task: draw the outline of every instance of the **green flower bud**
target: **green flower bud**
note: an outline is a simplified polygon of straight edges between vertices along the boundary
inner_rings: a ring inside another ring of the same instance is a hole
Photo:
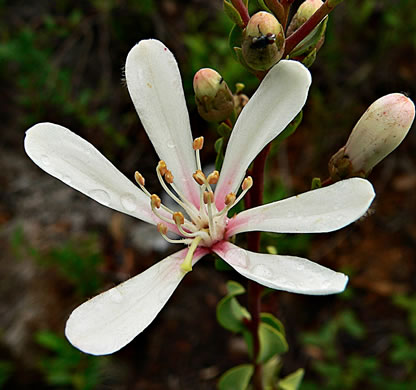
[[[331,176],[334,180],[342,179],[347,177],[358,176],[366,177],[371,172],[372,168],[393,151],[400,144],[407,134],[413,122],[415,115],[415,107],[413,101],[399,93],[393,93],[385,96],[375,101],[367,110],[356,124],[345,146],[338,151],[331,159],[329,163],[329,168]]]
[[[273,15],[267,12],[261,11],[252,16],[249,21],[246,28],[243,33],[242,52],[245,61],[252,69],[265,71],[269,69],[283,57],[285,40],[283,27]]]
[[[194,77],[193,84],[198,111],[202,118],[208,121],[220,122],[230,117],[234,110],[234,98],[227,84],[218,72],[212,69],[205,68],[199,70]]]
[[[318,9],[323,5],[323,1],[319,0],[305,0],[299,7],[297,11],[293,17],[288,27],[287,32],[287,36],[290,36],[292,34],[308,20],[315,12]]]

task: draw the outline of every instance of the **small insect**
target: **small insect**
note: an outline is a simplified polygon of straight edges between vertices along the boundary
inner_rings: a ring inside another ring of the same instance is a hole
[[[252,39],[251,48],[257,49],[261,49],[266,48],[268,44],[269,45],[275,43],[276,39],[276,35],[271,33],[267,33],[265,36],[260,30],[260,28],[258,25],[258,29],[261,36],[259,37],[253,37]]]

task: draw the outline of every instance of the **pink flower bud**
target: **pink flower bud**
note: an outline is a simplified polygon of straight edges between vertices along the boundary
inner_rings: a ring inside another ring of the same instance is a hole
[[[217,71],[207,68],[202,68],[194,76],[193,84],[198,111],[202,118],[208,121],[215,121],[220,122],[227,119],[232,113],[234,109],[234,98],[225,81]]]
[[[251,17],[243,34],[242,49],[242,54],[245,61],[250,68],[257,70],[268,70],[283,57],[285,40],[283,27],[273,15],[264,11],[260,11]]]
[[[330,171],[333,178],[339,177],[341,178],[355,176],[366,176],[371,172],[372,168],[393,151],[402,142],[409,130],[413,122],[415,115],[415,107],[413,101],[402,94],[398,93],[394,93],[385,96],[375,101],[366,111],[355,126],[345,146],[338,151],[331,159],[330,164]]]

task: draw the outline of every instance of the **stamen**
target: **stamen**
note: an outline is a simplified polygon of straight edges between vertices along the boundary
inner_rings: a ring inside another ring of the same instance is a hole
[[[203,147],[204,142],[204,138],[203,137],[199,137],[195,139],[193,143],[193,149],[195,150],[196,154],[197,169],[200,170],[201,170],[200,153],[200,151]]]
[[[199,169],[193,174],[193,176],[194,180],[200,185],[204,185],[206,182],[207,181],[205,176],[203,172]]]
[[[151,205],[152,209],[155,208],[160,208],[161,204],[161,200],[159,196],[155,194],[152,194],[150,197],[151,201]]]
[[[157,228],[162,237],[168,242],[170,243],[177,244],[187,244],[192,243],[192,240],[188,239],[172,239],[170,238],[166,235],[167,231],[167,226],[161,223],[157,223]]]
[[[165,179],[167,183],[172,184],[173,182],[174,177],[173,176],[170,170],[167,170],[165,174]]]
[[[181,269],[186,273],[193,270],[192,269],[192,261],[194,253],[203,237],[199,236],[193,239],[186,256],[184,260],[181,265]]]
[[[166,163],[162,160],[160,160],[157,167],[157,171],[160,172],[161,175],[164,176],[167,170],[167,168]]]
[[[184,224],[185,219],[184,218],[183,214],[180,212],[174,212],[172,216],[173,219],[176,225],[180,225]]]
[[[187,204],[178,198],[168,187],[164,181],[159,170],[159,167],[163,161],[161,161],[156,169],[156,172],[159,180],[163,188],[170,197],[178,204],[184,209],[191,218],[195,218],[195,213],[189,206],[189,201],[188,204]],[[168,171],[166,167],[165,175],[165,179],[167,174],[169,180],[170,176],[167,173],[171,171]],[[173,175],[172,177],[171,175],[172,179],[173,181]]]
[[[236,195],[235,194],[231,192],[232,193],[227,194],[224,201],[225,205],[225,206],[217,215],[217,216],[221,216],[227,213],[235,203],[236,197]]]
[[[201,150],[203,148],[204,142],[204,137],[202,136],[195,139],[194,138],[193,145],[193,149],[196,150]]]
[[[209,184],[217,184],[217,183],[219,179],[219,172],[216,170],[213,171],[213,172],[208,175],[207,180]]]
[[[135,178],[136,182],[140,185],[138,186],[144,187],[145,185],[145,180],[143,176],[137,171],[135,173]]]
[[[251,176],[249,176],[245,178],[242,184],[242,190],[245,191],[249,190],[252,186],[253,184],[253,180]]]
[[[204,191],[203,195],[204,203],[206,204],[215,202],[214,201],[214,193],[211,191]]]

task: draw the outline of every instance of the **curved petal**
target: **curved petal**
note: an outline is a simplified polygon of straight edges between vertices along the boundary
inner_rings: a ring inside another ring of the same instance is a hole
[[[199,206],[199,195],[198,188],[192,177],[196,169],[195,155],[192,146],[192,137],[187,109],[183,91],[181,78],[176,61],[172,53],[159,41],[151,39],[141,41],[131,49],[127,57],[125,71],[126,79],[129,92],[137,112],[146,131],[159,157],[166,162],[168,168],[172,171],[175,178],[175,184],[194,205]]]
[[[97,355],[106,355],[117,351],[130,342],[151,323],[166,303],[182,279],[185,274],[179,267],[185,257],[188,249],[184,249],[159,262],[142,273],[111,289],[89,300],[74,310],[67,321],[65,332],[67,338],[75,347],[86,353]],[[206,249],[199,249],[194,253],[193,265],[208,252]]]
[[[262,81],[258,89],[240,114],[233,130],[227,147],[219,181],[215,193],[216,204],[218,209],[223,209],[225,196],[230,192],[236,192],[246,171],[250,164],[260,151],[271,141],[281,133],[290,122],[300,111],[305,104],[311,80],[310,74],[306,67],[296,61],[283,60],[273,67]]]
[[[224,241],[216,245],[212,250],[218,255],[238,272],[247,278],[255,281],[258,283],[270,288],[296,293],[311,295],[327,295],[342,292],[345,288],[348,281],[348,277],[341,273],[336,272],[303,258],[292,256],[273,255],[256,253],[242,249],[228,242]]]
[[[25,151],[34,162],[45,171],[68,185],[106,206],[155,225],[159,221],[154,215],[151,210],[149,198],[129,180],[91,144],[66,128],[52,123],[39,123],[27,130],[24,143]]]
[[[318,233],[334,231],[346,226],[358,219],[367,211],[375,196],[372,184],[367,180],[359,178],[351,178],[334,184],[330,186],[314,190],[279,201],[250,209],[239,213],[236,217],[229,220],[227,231],[227,236],[250,231],[263,231],[279,233]]]

